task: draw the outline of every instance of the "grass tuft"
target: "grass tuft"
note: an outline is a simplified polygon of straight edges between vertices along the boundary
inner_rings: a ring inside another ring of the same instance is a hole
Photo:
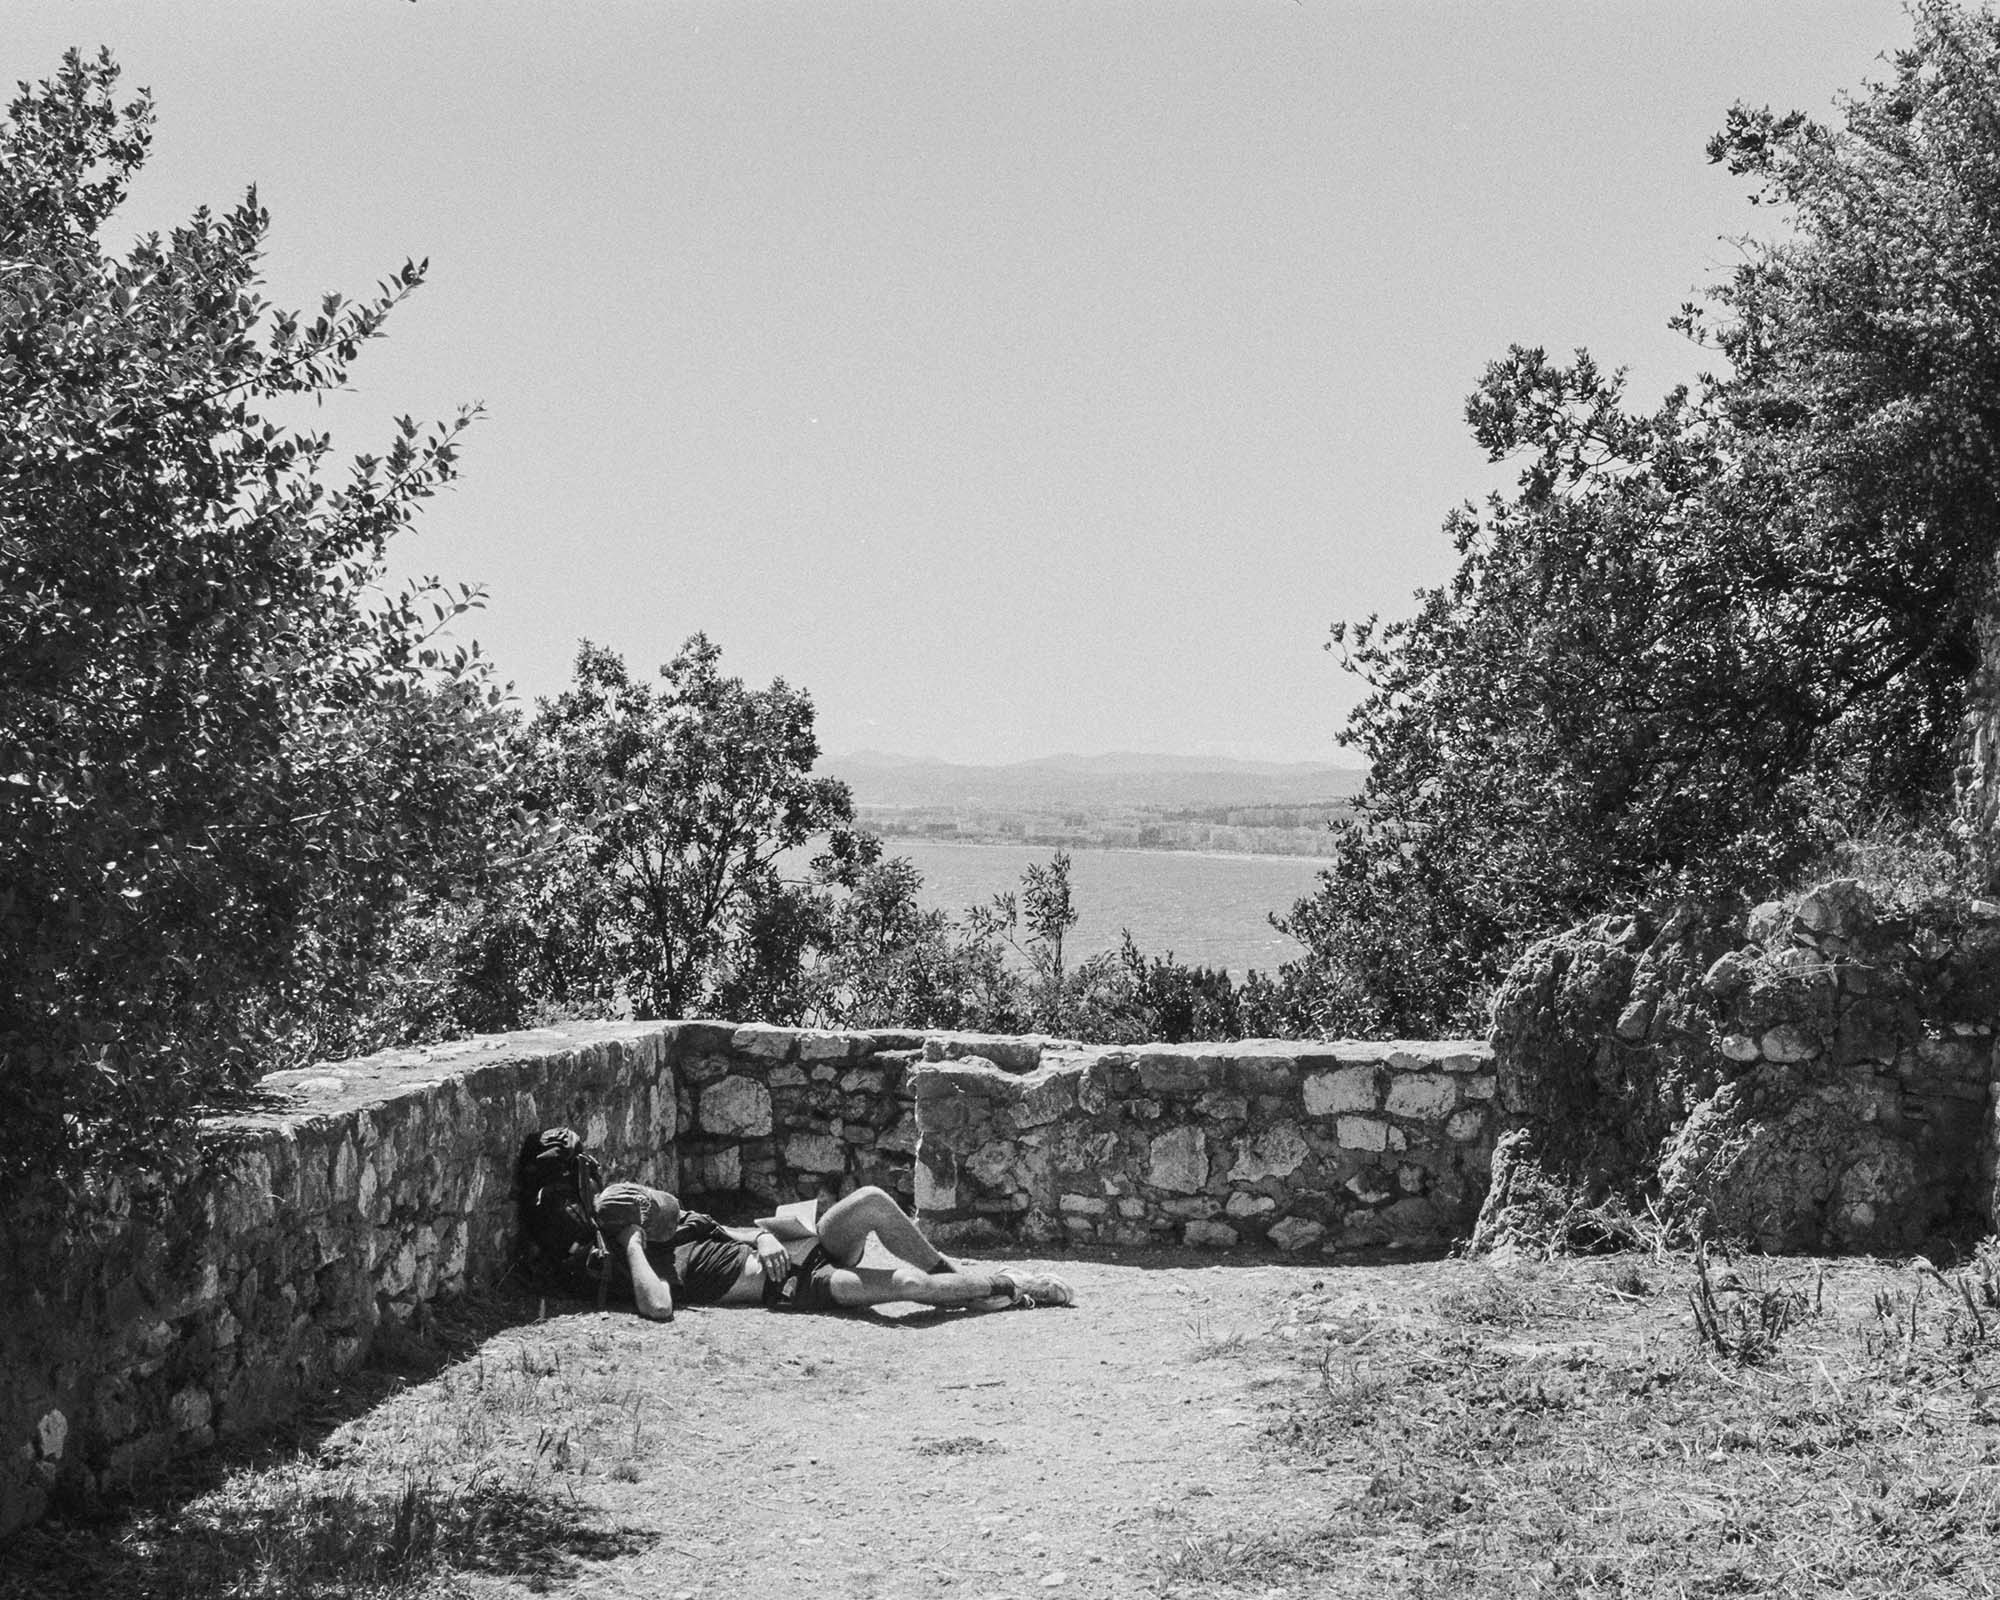
[[[370,1367],[342,1384],[346,1415],[324,1418],[292,1448],[187,1462],[131,1499],[99,1504],[81,1521],[45,1523],[9,1543],[0,1596],[33,1595],[39,1600],[161,1600],[182,1596],[224,1600],[411,1600],[468,1595],[488,1579],[515,1579],[539,1588],[575,1576],[585,1563],[635,1551],[644,1542],[628,1530],[607,1526],[577,1495],[576,1484],[591,1471],[632,1482],[640,1476],[646,1435],[613,1359],[566,1363],[555,1347],[497,1307],[481,1308],[479,1323],[422,1334],[386,1329]]]
[[[1181,1528],[1159,1555],[1163,1592],[1170,1597],[1279,1591],[1492,1600],[1519,1595],[1935,1597],[2000,1594],[2000,1244],[1988,1243],[1949,1273],[1926,1263],[1731,1261],[1699,1252],[1536,1264],[1509,1290],[1505,1269],[1471,1261],[1390,1339],[1359,1347],[1325,1338],[1274,1428],[1275,1440],[1325,1491],[1308,1524],[1271,1530]]]

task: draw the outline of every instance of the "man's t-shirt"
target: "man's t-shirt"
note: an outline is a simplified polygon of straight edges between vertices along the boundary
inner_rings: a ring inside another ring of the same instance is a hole
[[[730,1236],[713,1218],[701,1213],[684,1212],[669,1241],[648,1243],[648,1255],[667,1282],[677,1303],[691,1305],[717,1304],[737,1282],[753,1247]]]

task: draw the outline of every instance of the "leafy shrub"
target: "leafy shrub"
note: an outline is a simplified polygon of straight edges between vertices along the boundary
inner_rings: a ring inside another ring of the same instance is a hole
[[[339,484],[328,484],[329,439],[268,424],[254,407],[332,390],[424,271],[408,263],[362,303],[328,295],[316,318],[270,308],[256,292],[267,217],[254,197],[112,256],[99,240],[148,154],[153,112],[144,94],[119,107],[114,63],[70,53],[53,79],[21,90],[0,126],[0,804],[0,1127],[0,1188],[93,1159],[155,1164],[198,1105],[238,1090],[263,1070],[342,1042],[347,1023],[381,971],[396,918],[417,899],[447,900],[485,878],[506,824],[505,708],[477,653],[443,648],[436,630],[477,602],[471,591],[382,592],[386,546],[451,475],[466,415],[427,432],[405,418],[385,455],[358,457]]]

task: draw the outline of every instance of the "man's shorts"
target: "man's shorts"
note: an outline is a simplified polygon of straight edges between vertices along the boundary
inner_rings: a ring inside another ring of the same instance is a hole
[[[815,1312],[844,1310],[832,1296],[832,1275],[842,1269],[821,1243],[815,1242],[811,1250],[781,1283],[767,1286],[763,1303],[769,1309],[784,1311]]]

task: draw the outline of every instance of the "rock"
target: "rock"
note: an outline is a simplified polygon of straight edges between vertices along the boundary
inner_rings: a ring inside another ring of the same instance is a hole
[[[1271,1227],[1266,1236],[1276,1247],[1288,1254],[1308,1248],[1324,1237],[1326,1231],[1323,1224],[1303,1217],[1291,1216],[1282,1219]]]
[[[1236,1229],[1220,1222],[1200,1220],[1186,1222],[1184,1234],[1185,1243],[1193,1247],[1218,1248],[1230,1248],[1238,1243],[1239,1236]]]
[[[1356,1116],[1342,1116],[1336,1122],[1336,1138],[1343,1149],[1380,1153],[1388,1148],[1389,1127],[1379,1119]]]
[[[732,1075],[700,1090],[698,1123],[701,1131],[711,1136],[768,1136],[772,1130],[772,1105],[769,1091],[763,1084],[741,1075]]]
[[[1390,1114],[1407,1118],[1436,1118],[1456,1104],[1457,1088],[1454,1080],[1445,1076],[1429,1074],[1408,1074],[1395,1076],[1390,1082],[1385,1108]]]
[[[731,1039],[731,1047],[736,1053],[769,1060],[782,1060],[790,1056],[798,1035],[792,1030],[755,1022],[736,1029]]]
[[[1198,1127],[1181,1127],[1151,1139],[1149,1146],[1148,1182],[1157,1188],[1184,1193],[1193,1193],[1202,1189],[1208,1181],[1208,1161],[1205,1135]]]
[[[43,1460],[58,1461],[64,1456],[69,1433],[69,1422],[64,1412],[58,1408],[51,1408],[42,1415],[36,1425],[34,1436],[34,1449]]]
[[[1372,1111],[1378,1108],[1377,1069],[1371,1065],[1357,1065],[1308,1076],[1302,1086],[1304,1106],[1309,1115],[1322,1116],[1345,1111]]]
[[[801,1132],[789,1136],[784,1149],[786,1163],[801,1171],[823,1174],[844,1173],[848,1164],[846,1144],[828,1134]]]
[[[1769,1108],[1746,1082],[1728,1085],[1694,1111],[1664,1156],[1660,1169],[1661,1204],[1672,1216],[1702,1219],[1711,1229],[1769,1251],[1884,1250],[1916,1248],[1943,1219],[1918,1207],[1915,1164],[1911,1152],[1873,1123],[1868,1105],[1835,1088],[1804,1095],[1783,1107]]]
[[[1819,1043],[1795,1025],[1783,1024],[1765,1032],[1758,1043],[1758,1053],[1766,1060],[1781,1063],[1790,1063],[1808,1060],[1819,1054]]]
[[[1295,1124],[1283,1123],[1257,1134],[1254,1139],[1246,1141],[1227,1175],[1232,1182],[1255,1182],[1265,1178],[1289,1176],[1301,1166],[1310,1152],[1306,1139]]]

